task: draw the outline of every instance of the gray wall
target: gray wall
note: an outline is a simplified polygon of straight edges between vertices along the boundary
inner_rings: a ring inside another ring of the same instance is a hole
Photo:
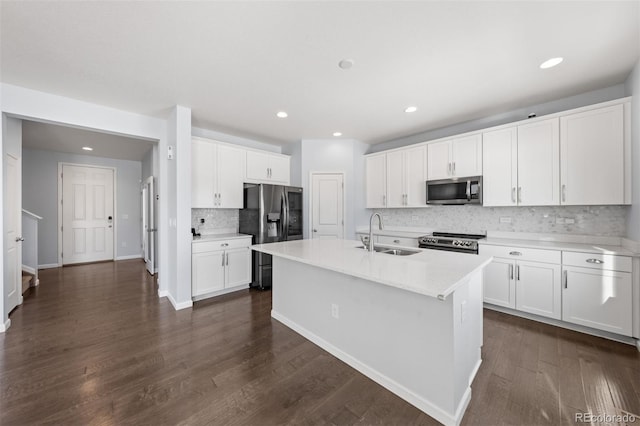
[[[541,104],[527,106],[511,111],[449,126],[424,132],[375,145],[370,148],[369,153],[377,152],[390,149],[441,138],[463,133],[473,131],[526,119],[529,113],[535,113],[540,116],[607,101],[625,97],[625,84],[619,84],[613,86]]]
[[[116,240],[114,246],[116,257],[141,255],[141,197],[140,192],[141,170],[141,162],[37,150],[23,149],[23,180],[22,184],[23,194],[23,208],[43,217],[38,230],[38,260],[40,265],[58,264],[58,209],[57,204],[58,182],[57,175],[59,162],[103,166],[116,168],[116,209]],[[122,215],[128,215],[128,219],[124,219]]]
[[[350,239],[355,238],[355,230],[359,220],[365,215],[364,190],[365,186],[364,177],[364,153],[368,146],[357,140],[321,139],[301,140],[301,154],[300,179],[301,185],[304,189],[304,219],[305,223],[304,230],[304,237],[308,239],[310,226],[309,219],[309,198],[311,184],[309,180],[310,172],[345,172],[345,238]]]
[[[627,237],[640,242],[640,59],[636,64],[632,72],[626,81],[625,86],[627,96],[633,96],[631,110],[632,161],[632,205],[628,213],[627,226]]]
[[[297,142],[286,145],[282,148],[282,153],[286,154],[291,156],[290,163],[290,182],[291,186],[295,186],[302,187],[302,141],[297,141]]]

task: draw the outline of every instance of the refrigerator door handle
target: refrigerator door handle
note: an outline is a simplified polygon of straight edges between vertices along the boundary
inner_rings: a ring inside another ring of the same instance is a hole
[[[283,190],[283,211],[282,209],[283,215],[283,240],[287,242],[289,235],[288,236],[289,222],[289,202],[286,188],[284,189]]]

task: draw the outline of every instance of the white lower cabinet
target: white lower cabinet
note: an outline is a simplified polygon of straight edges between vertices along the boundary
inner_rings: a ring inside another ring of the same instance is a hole
[[[239,239],[207,241],[198,242],[193,244],[192,253],[192,298],[200,299],[244,288],[251,282],[251,237]]]
[[[563,257],[573,264],[580,264],[580,256],[585,266],[563,265],[563,310],[562,319],[568,322],[627,336],[632,336],[633,310],[631,258],[622,256],[600,256],[583,253],[563,252]],[[620,270],[611,270],[613,267]]]
[[[500,306],[511,308],[515,308],[515,284],[514,279],[515,261],[509,259],[495,258],[492,262],[485,267],[483,280],[484,284],[484,302]]]
[[[561,269],[560,265],[548,264],[536,262],[518,261],[516,264],[516,278],[515,282],[516,304],[516,309],[525,312],[556,319],[561,319],[561,284],[560,279],[561,273]]]
[[[561,311],[560,252],[551,250],[527,249],[515,247],[497,246],[484,246],[480,245],[480,254],[494,256],[494,260],[484,269],[484,302],[525,312],[556,319],[561,319]]]

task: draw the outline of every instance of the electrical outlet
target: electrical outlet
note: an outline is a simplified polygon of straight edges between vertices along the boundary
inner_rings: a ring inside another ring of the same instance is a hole
[[[561,217],[557,217],[556,220],[556,224],[563,224],[565,223],[565,219]]]
[[[331,304],[331,316],[336,319],[339,319],[339,305],[335,304]]]
[[[205,219],[204,218],[200,218],[200,223],[203,224],[205,223]]]
[[[566,224],[573,224],[575,223],[575,219],[571,218],[566,218],[565,221]]]
[[[500,217],[500,223],[504,223],[507,224],[512,223],[512,218],[510,217]]]

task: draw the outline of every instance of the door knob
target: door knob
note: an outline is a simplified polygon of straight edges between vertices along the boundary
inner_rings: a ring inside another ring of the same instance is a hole
[[[313,232],[318,232],[317,229],[313,229]]]
[[[24,241],[24,238],[22,237],[16,237],[15,240],[16,242],[20,242]]]

